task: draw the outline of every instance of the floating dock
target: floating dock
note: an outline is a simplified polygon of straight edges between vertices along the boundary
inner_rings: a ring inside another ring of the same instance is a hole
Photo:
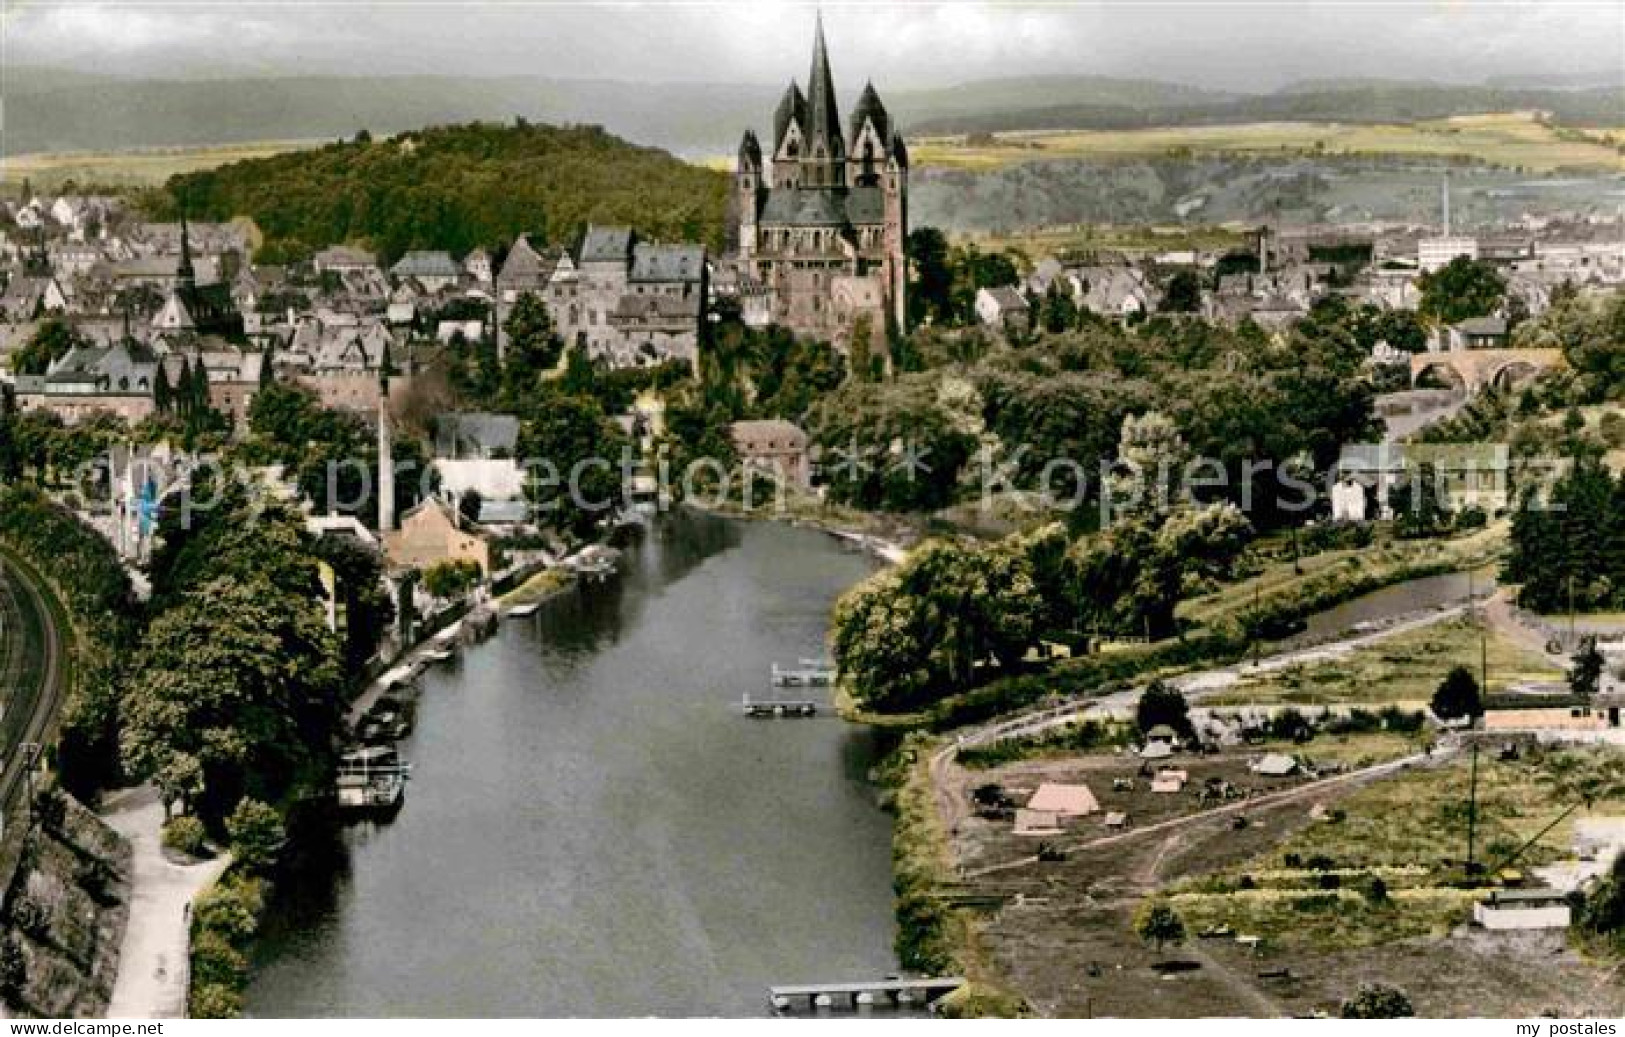
[[[965,984],[963,977],[942,977],[929,979],[888,979],[867,981],[769,986],[768,991],[769,1004],[775,1012],[784,1013],[799,1010],[813,1011],[822,1008],[854,1009],[863,1006],[928,1006]]]
[[[817,715],[819,703],[808,699],[781,699],[755,700],[747,694],[741,699],[741,712],[748,717],[812,717]]]
[[[833,664],[824,661],[803,659],[793,666],[782,666],[776,662],[771,666],[771,682],[775,687],[827,687],[835,683],[836,670]]]

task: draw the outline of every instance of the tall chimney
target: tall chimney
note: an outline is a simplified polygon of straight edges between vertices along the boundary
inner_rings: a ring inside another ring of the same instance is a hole
[[[1442,180],[1442,233],[1444,237],[1450,237],[1451,231],[1450,185],[1448,172]]]
[[[378,439],[377,443],[378,463],[378,528],[380,535],[393,531],[395,522],[394,503],[395,486],[389,408],[389,367],[386,357],[381,367],[378,410]]]

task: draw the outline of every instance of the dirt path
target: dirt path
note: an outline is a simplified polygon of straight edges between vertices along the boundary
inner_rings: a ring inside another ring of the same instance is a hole
[[[107,1014],[109,1018],[184,1018],[186,1014],[189,948],[189,907],[195,896],[215,881],[230,863],[229,855],[190,866],[172,864],[164,857],[159,838],[164,813],[155,789],[145,786],[109,795],[103,819],[130,842],[133,850],[130,914],[120,952],[118,972]]]

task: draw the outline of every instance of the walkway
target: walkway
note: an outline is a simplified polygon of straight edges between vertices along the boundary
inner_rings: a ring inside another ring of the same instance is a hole
[[[130,912],[119,956],[119,967],[107,1014],[109,1018],[185,1018],[187,1005],[189,952],[189,904],[221,875],[230,862],[229,854],[191,866],[174,865],[164,857],[160,841],[163,810],[155,789],[149,786],[119,791],[107,797],[103,820],[129,841],[133,849]]]

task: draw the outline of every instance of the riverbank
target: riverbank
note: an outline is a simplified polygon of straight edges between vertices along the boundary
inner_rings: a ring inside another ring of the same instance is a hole
[[[896,517],[831,507],[820,502],[812,502],[793,497],[785,509],[748,509],[732,504],[702,504],[687,502],[681,505],[700,513],[741,520],[775,522],[798,528],[817,530],[872,554],[889,564],[899,564],[914,545],[924,538],[924,533],[914,524]]]
[[[150,785],[116,792],[106,797],[102,819],[132,846],[130,911],[120,951],[117,975],[106,1014],[110,1018],[184,1018],[188,1014],[190,935],[190,909],[192,902],[224,873],[232,858],[226,854],[191,865],[176,865],[165,856],[160,839],[164,812],[156,791]]]

